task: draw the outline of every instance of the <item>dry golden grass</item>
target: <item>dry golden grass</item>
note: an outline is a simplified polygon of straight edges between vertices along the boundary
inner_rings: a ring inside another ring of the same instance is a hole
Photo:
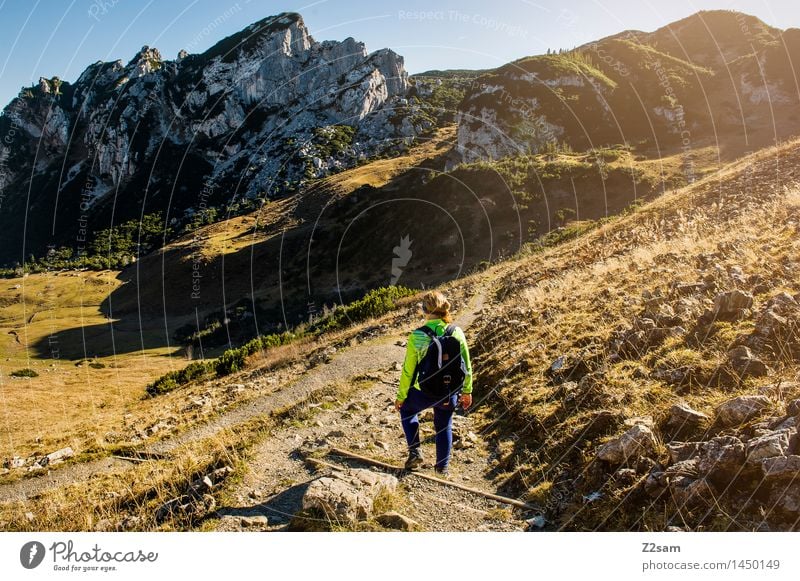
[[[81,450],[119,424],[123,415],[140,399],[145,385],[174,366],[175,362],[168,357],[174,350],[165,348],[140,351],[140,333],[115,332],[118,355],[94,357],[95,353],[108,351],[109,321],[100,310],[100,304],[119,283],[114,272],[93,272],[43,273],[3,281],[0,315],[0,427],[0,457],[36,452],[47,453],[67,444]],[[82,327],[85,332],[78,343],[67,344],[56,333]],[[39,374],[36,378],[13,378],[8,374],[22,368],[31,368]],[[157,323],[144,333],[159,331]],[[76,364],[83,356],[88,360],[80,365]]]
[[[192,523],[174,519],[159,523],[155,517],[157,508],[169,500],[184,494],[193,480],[220,466],[239,467],[248,447],[268,433],[269,421],[259,419],[242,426],[221,432],[211,438],[188,444],[175,452],[170,459],[149,461],[129,468],[98,475],[85,482],[49,490],[25,502],[9,502],[0,505],[0,529],[9,531],[32,530],[84,531],[97,529],[99,524],[103,529],[158,530],[171,530],[188,527]],[[124,525],[123,521],[132,517],[137,519]]]
[[[609,338],[615,330],[628,327],[643,307],[642,292],[668,289],[672,282],[695,282],[709,271],[698,272],[698,255],[712,256],[720,268],[719,280],[723,282],[729,268],[739,266],[746,275],[772,283],[768,291],[755,296],[755,309],[781,290],[798,293],[800,285],[785,265],[800,264],[800,143],[795,142],[736,163],[698,184],[662,197],[626,216],[615,219],[574,241],[533,255],[525,254],[496,269],[499,306],[478,320],[478,338],[475,353],[476,371],[490,405],[479,411],[487,432],[516,440],[514,452],[501,460],[498,479],[512,490],[540,501],[550,493],[565,467],[574,479],[590,465],[595,447],[623,429],[613,427],[595,436],[584,436],[594,413],[603,408],[623,418],[650,416],[662,420],[672,404],[683,401],[711,415],[718,404],[739,394],[756,392],[759,386],[781,380],[798,380],[798,362],[770,362],[775,373],[759,380],[747,379],[739,387],[724,389],[699,385],[682,390],[649,375],[660,363],[669,368],[686,365],[708,375],[724,359],[734,337],[752,331],[752,321],[716,324],[713,335],[700,345],[670,339],[639,357],[603,365],[599,393],[571,407],[563,402],[545,372],[559,355],[595,350],[602,360],[608,353]],[[620,504],[609,504],[609,512],[577,508],[565,527],[576,528],[645,526]],[[524,334],[495,323],[510,318],[525,326]],[[646,526],[657,527],[661,519],[653,518]]]

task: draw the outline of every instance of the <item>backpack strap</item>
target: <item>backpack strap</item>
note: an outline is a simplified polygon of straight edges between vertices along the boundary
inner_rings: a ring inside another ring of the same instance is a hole
[[[422,332],[426,335],[433,341],[435,334],[432,329],[424,325],[415,330]],[[412,386],[416,383],[418,372],[418,364],[416,365],[410,381]]]
[[[435,344],[437,348],[438,352],[438,367],[441,368],[442,366],[442,346],[436,333],[429,327],[427,325],[423,325],[423,326],[417,329],[417,330],[421,331],[427,335],[431,340],[431,344]],[[414,375],[412,378],[412,386],[416,379],[416,369]]]
[[[433,339],[436,335],[434,331],[429,327],[427,325],[423,325],[416,330],[421,331],[426,334],[429,338]]]
[[[446,328],[443,335],[446,336],[452,336],[457,327],[453,324],[449,324]]]

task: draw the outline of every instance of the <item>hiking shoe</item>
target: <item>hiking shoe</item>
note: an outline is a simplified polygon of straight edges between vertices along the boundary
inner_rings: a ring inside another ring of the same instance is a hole
[[[447,467],[443,468],[435,467],[435,472],[437,476],[444,478],[448,478],[450,474],[448,469]]]
[[[424,459],[421,451],[417,448],[410,450],[408,459],[405,464],[405,470],[413,470],[418,468],[423,465]]]

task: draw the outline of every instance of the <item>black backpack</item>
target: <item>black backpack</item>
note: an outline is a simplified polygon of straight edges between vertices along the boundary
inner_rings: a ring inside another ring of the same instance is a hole
[[[431,340],[430,346],[415,370],[421,391],[427,395],[438,400],[445,399],[462,390],[465,374],[461,353],[461,346],[459,340],[453,336],[454,326],[449,324],[441,337],[437,336],[431,328],[424,326],[418,329],[426,334]]]

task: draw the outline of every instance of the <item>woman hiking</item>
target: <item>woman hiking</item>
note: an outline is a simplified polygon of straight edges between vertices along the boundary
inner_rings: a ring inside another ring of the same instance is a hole
[[[409,455],[405,465],[408,470],[419,468],[423,463],[424,459],[420,449],[419,412],[433,406],[436,450],[435,471],[440,474],[447,475],[452,445],[452,417],[459,402],[466,411],[472,404],[472,371],[466,339],[462,329],[451,324],[450,303],[441,292],[428,292],[424,296],[420,307],[427,320],[424,326],[415,330],[409,335],[395,405],[401,416],[401,421],[409,449]]]

